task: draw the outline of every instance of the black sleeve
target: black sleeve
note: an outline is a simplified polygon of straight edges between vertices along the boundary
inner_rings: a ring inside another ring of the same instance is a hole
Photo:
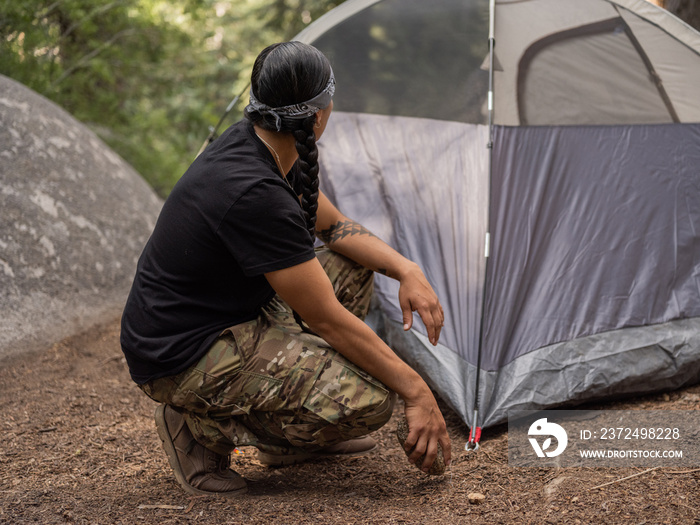
[[[298,200],[289,189],[283,186],[262,181],[240,197],[229,209],[217,230],[219,236],[247,276],[253,276],[290,267],[310,260],[315,256],[313,242],[307,230],[303,214]]]

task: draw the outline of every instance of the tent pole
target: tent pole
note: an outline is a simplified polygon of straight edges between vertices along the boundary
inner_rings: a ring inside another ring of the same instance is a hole
[[[470,430],[469,438],[465,446],[466,451],[478,451],[481,434],[481,428],[479,422],[480,388],[480,378],[485,322],[486,296],[490,254],[490,214],[493,147],[493,87],[494,65],[495,31],[495,0],[489,0],[489,35],[488,39],[489,55],[488,86],[488,142],[487,146],[488,151],[487,211],[484,255],[485,259],[484,272],[484,283],[482,291],[482,300],[477,355],[477,362],[475,380],[473,413]]]
[[[245,88],[230,102],[222,116],[220,118],[216,126],[209,126],[209,134],[200,148],[196,156],[197,157],[205,150],[208,145],[216,139],[218,130],[221,125],[238,101],[245,91],[247,91],[249,87],[248,83]]]

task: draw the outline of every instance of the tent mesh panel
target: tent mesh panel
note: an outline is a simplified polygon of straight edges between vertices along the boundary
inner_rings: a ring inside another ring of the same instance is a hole
[[[448,0],[436,4],[422,0],[386,0],[361,11],[318,38],[313,44],[331,60],[338,83],[333,105],[337,111],[419,117],[475,123],[485,123],[488,72],[480,67],[487,55],[488,2],[484,0]]]

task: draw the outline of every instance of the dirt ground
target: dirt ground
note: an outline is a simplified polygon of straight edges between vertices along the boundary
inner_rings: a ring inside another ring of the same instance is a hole
[[[376,436],[382,446],[364,458],[327,460],[282,468],[267,468],[258,463],[253,449],[245,448],[232,459],[233,467],[249,481],[249,493],[237,499],[189,496],[177,486],[156,434],[152,417],[155,406],[130,380],[118,343],[119,327],[116,321],[63,341],[37,354],[0,361],[0,523],[158,524],[187,523],[237,524],[406,524],[515,523],[700,524],[700,469],[582,468],[516,468],[508,466],[506,426],[485,429],[479,452],[464,452],[468,430],[455,414],[443,407],[453,441],[453,465],[444,477],[428,477],[408,463],[394,436],[398,413]],[[587,408],[700,409],[700,384],[677,391]],[[480,504],[468,501],[472,492],[485,496]]]

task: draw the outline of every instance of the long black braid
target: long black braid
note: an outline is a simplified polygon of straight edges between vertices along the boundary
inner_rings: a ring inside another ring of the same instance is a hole
[[[300,129],[294,132],[296,143],[296,148],[299,155],[299,163],[302,185],[302,196],[301,203],[310,237],[315,238],[315,225],[317,217],[319,190],[319,181],[318,150],[314,130],[316,121],[315,116],[305,118]],[[293,311],[295,320],[302,330],[308,333],[313,333],[303,321],[301,317],[297,312]]]
[[[315,225],[317,217],[319,190],[319,179],[318,150],[314,130],[316,120],[314,115],[303,120],[301,127],[293,133],[296,140],[296,149],[299,155],[299,163],[302,186],[302,197],[301,202],[308,230],[313,239],[315,236]]]

